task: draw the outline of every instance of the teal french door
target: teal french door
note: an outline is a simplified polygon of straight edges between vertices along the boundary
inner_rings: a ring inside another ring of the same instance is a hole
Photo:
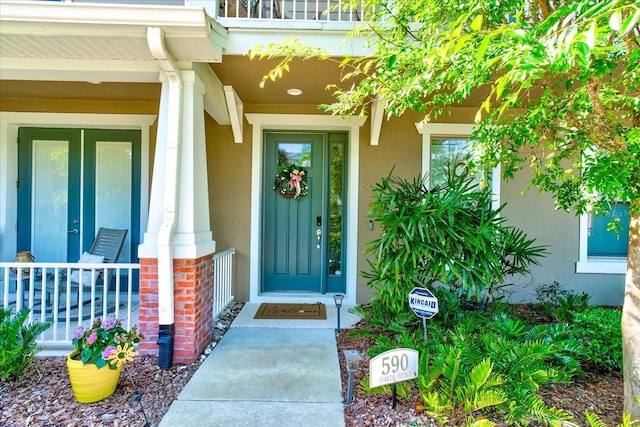
[[[39,262],[76,262],[83,251],[89,251],[99,227],[129,229],[119,262],[132,262],[137,259],[140,207],[140,131],[130,130],[21,128],[19,132],[18,165],[18,201],[17,250],[30,250]]]
[[[343,260],[344,201],[345,153],[347,137],[346,133],[311,132],[266,132],[264,136],[262,241],[262,292],[311,292],[320,293],[345,291]],[[274,181],[280,166],[294,165],[305,169],[309,195],[298,198],[286,198],[274,190]]]

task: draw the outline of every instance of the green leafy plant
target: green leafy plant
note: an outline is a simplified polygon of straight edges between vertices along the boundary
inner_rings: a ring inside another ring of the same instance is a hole
[[[443,321],[437,316],[428,324],[429,338],[426,342],[419,327],[408,328],[397,334],[387,328],[373,337],[375,345],[368,353],[373,356],[394,348],[403,347],[417,349],[420,354],[420,379],[417,383],[422,404],[434,416],[442,420],[455,418],[459,425],[478,421],[486,417],[496,422],[511,425],[526,425],[532,418],[547,424],[571,419],[567,413],[547,406],[536,393],[542,385],[558,382],[570,382],[574,374],[580,372],[579,358],[584,354],[584,347],[574,338],[571,328],[566,324],[539,325],[531,327],[522,320],[510,317],[507,313],[496,314],[486,311],[459,311],[454,325],[448,319]],[[504,380],[499,384],[494,384],[491,388],[505,396],[506,401],[466,414],[465,409],[472,408],[466,400],[476,402],[475,390],[462,382],[474,368],[486,359],[490,360],[492,372]],[[451,381],[458,381],[459,392],[452,397],[447,391]],[[461,351],[462,357],[458,359],[456,353]],[[449,366],[443,374],[439,370]]]
[[[585,414],[590,427],[608,427],[596,413],[592,413],[587,410]],[[636,421],[631,421],[630,414],[625,414],[623,418],[622,423],[618,424],[617,427],[631,427],[639,423]]]
[[[33,359],[39,348],[36,342],[37,337],[49,328],[51,322],[35,322],[25,325],[30,312],[29,308],[24,308],[20,310],[12,316],[12,310],[9,308],[0,308],[0,379],[5,380],[19,377]]]
[[[541,285],[536,288],[536,295],[542,309],[557,320],[566,321],[572,321],[575,313],[582,312],[588,308],[590,296],[585,293],[577,293],[573,291],[564,289],[557,280],[550,284]]]
[[[120,321],[112,318],[105,319],[104,322],[100,318],[96,319],[91,328],[86,329],[81,327],[74,331],[72,343],[79,354],[80,360],[84,363],[95,364],[98,369],[108,365],[110,369],[116,369],[127,362],[133,361],[136,354],[134,345],[144,338],[143,335],[138,333],[135,325],[129,332],[123,328]]]
[[[389,175],[374,186],[369,216],[379,225],[382,232],[380,237],[368,243],[366,253],[373,255],[368,271],[361,273],[368,281],[368,285],[376,290],[376,297],[394,313],[402,313],[406,306],[406,297],[414,286],[430,286],[439,281],[460,295],[480,301],[492,300],[494,292],[505,284],[505,277],[517,273],[524,274],[545,252],[544,247],[535,245],[522,231],[508,225],[500,213],[504,206],[495,210],[491,208],[492,195],[489,189],[479,185],[471,174],[456,174],[453,168],[447,168],[445,182],[430,189],[426,184],[426,179],[416,178],[411,181]]]
[[[552,305],[556,303],[558,298],[567,292],[557,280],[551,283],[538,285],[535,289],[536,297],[539,303],[543,305]]]
[[[594,363],[607,371],[622,372],[623,361],[622,360],[622,337],[621,322],[622,314],[620,310],[595,307],[574,315],[574,321],[572,327],[573,332],[578,339],[582,341],[589,361]]]
[[[557,301],[558,305],[553,312],[554,318],[565,321],[572,321],[576,313],[580,313],[585,311],[588,308],[590,296],[585,293],[578,294],[569,290],[565,295],[558,298]]]
[[[507,395],[501,387],[504,382],[504,377],[493,372],[493,364],[488,357],[469,369],[463,362],[463,351],[450,346],[444,359],[438,359],[427,362],[426,374],[419,377],[420,397],[422,404],[418,407],[436,418],[441,424],[460,425],[473,425],[479,411],[495,407],[508,401]],[[496,425],[492,422],[488,425]]]

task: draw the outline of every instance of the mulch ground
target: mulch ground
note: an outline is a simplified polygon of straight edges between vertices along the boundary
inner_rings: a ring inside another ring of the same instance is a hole
[[[157,368],[157,359],[153,357],[139,357],[133,362],[126,365],[115,393],[105,400],[91,404],[81,404],[75,400],[68,378],[64,357],[36,358],[22,376],[17,381],[0,383],[0,426],[151,426],[157,425],[172,403],[203,361],[204,357],[189,366],[172,366],[168,371]],[[358,349],[365,357],[356,376],[353,403],[344,406],[346,427],[365,426],[438,426],[434,421],[423,415],[416,415],[412,401],[398,402],[395,411],[391,407],[391,395],[365,395],[358,383],[368,375],[368,358],[366,354],[372,343],[364,338],[350,338],[348,331],[341,331],[337,337],[343,376],[343,394],[346,402],[347,388],[347,376],[342,355],[342,349]],[[545,387],[540,393],[546,403],[568,411],[576,417],[575,424],[587,426],[583,411],[587,409],[598,414],[608,426],[614,426],[620,422],[623,409],[623,397],[622,376],[588,371],[586,376],[569,385],[556,385]],[[216,326],[217,331],[224,332],[242,306],[238,304]],[[222,335],[217,335],[206,352],[215,351],[215,345]]]

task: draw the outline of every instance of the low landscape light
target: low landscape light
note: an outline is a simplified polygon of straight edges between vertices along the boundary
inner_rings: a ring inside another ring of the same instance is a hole
[[[344,297],[344,296],[340,294],[337,294],[333,296],[336,308],[337,314],[337,330],[339,333],[340,329],[340,311]]]
[[[346,365],[348,373],[348,388],[347,399],[346,403],[349,404],[352,402],[353,392],[353,387],[354,377],[359,367],[360,361],[364,360],[358,351],[359,350],[350,349],[342,351],[345,357]]]

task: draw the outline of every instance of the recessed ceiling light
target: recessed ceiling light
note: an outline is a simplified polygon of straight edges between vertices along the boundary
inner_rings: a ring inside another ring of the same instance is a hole
[[[287,90],[287,93],[292,96],[298,96],[302,94],[302,90],[295,88],[291,88]]]

